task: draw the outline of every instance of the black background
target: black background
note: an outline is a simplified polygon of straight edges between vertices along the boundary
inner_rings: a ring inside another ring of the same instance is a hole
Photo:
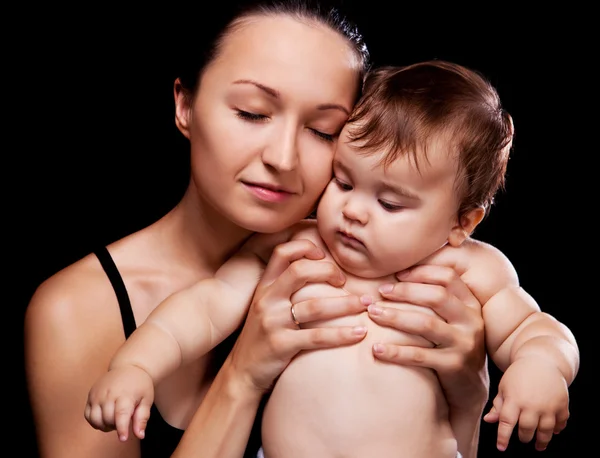
[[[180,40],[191,43],[194,28],[211,19],[209,12],[192,12],[179,5],[171,10],[125,12],[117,9],[96,11],[54,10],[32,12],[13,36],[4,73],[6,98],[17,103],[4,123],[6,138],[4,172],[6,213],[5,228],[14,233],[6,239],[6,251],[15,255],[6,289],[19,331],[26,305],[36,285],[55,272],[89,253],[95,245],[109,243],[158,219],[177,202],[187,185],[187,145],[175,127],[172,88],[175,58],[180,57]],[[482,423],[480,457],[510,456],[577,457],[595,438],[584,433],[586,410],[597,411],[596,398],[584,396],[585,375],[591,372],[585,345],[585,321],[597,316],[591,289],[596,271],[594,170],[597,142],[592,140],[596,123],[593,62],[596,57],[584,19],[592,13],[582,10],[538,10],[528,16],[519,9],[444,11],[427,4],[421,11],[375,1],[347,2],[369,45],[374,64],[406,64],[435,57],[450,60],[481,70],[497,88],[506,108],[514,117],[516,132],[513,155],[509,163],[506,191],[498,196],[490,216],[479,227],[475,236],[496,245],[514,262],[522,283],[544,309],[569,326],[579,340],[583,367],[571,388],[571,418],[565,431],[554,438],[546,452],[535,452],[532,444],[521,444],[515,436],[504,455],[494,449],[496,427]],[[34,436],[23,375],[21,338],[18,351],[17,412],[19,419],[7,428],[19,456],[35,456]],[[499,375],[492,367],[492,400]]]

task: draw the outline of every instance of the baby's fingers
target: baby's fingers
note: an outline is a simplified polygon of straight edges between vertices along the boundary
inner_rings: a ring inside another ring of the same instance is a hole
[[[145,436],[145,431],[148,420],[150,415],[151,403],[147,402],[146,400],[142,400],[135,410],[133,416],[133,432],[139,439],[143,439]]]
[[[120,441],[124,442],[128,439],[131,421],[132,416],[135,408],[135,404],[133,400],[129,398],[118,398],[116,401],[114,411],[114,421],[118,436]]]
[[[536,450],[541,451],[545,450],[553,436],[555,428],[556,420],[554,415],[545,415],[540,418],[539,424],[537,429],[536,442],[535,446]]]
[[[498,411],[495,406],[492,406],[492,407],[488,413],[483,417],[483,420],[488,423],[495,423],[499,421],[499,416]]]
[[[568,406],[560,411],[559,412],[556,416],[556,421],[554,429],[554,434],[558,434],[566,427],[568,419],[570,415],[568,408]]]
[[[540,417],[537,413],[530,411],[526,411],[521,413],[519,420],[518,436],[520,441],[524,443],[529,443],[533,438],[540,421]]]
[[[114,423],[110,422],[109,424],[105,423],[104,416],[104,411],[102,407],[98,404],[87,404],[85,411],[85,417],[88,422],[93,428],[101,431],[106,432],[114,430]]]
[[[501,451],[505,451],[507,447],[516,424],[519,419],[520,410],[516,405],[506,401],[502,403],[499,408],[496,404],[496,397],[494,404],[499,413],[498,426],[497,449]]]

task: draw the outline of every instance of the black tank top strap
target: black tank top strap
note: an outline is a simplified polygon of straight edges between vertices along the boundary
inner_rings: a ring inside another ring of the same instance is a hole
[[[154,403],[151,408],[151,414],[146,429],[146,436],[141,442],[141,458],[163,458],[170,457],[183,435],[183,431],[168,424],[162,416]],[[94,251],[113,287],[119,304],[125,336],[127,338],[136,330],[136,324],[129,296],[122,278],[115,263],[106,247],[101,247]],[[262,413],[266,399],[265,397],[258,410],[246,450],[243,458],[255,458],[260,446],[260,428]],[[232,347],[239,331],[231,335],[214,350],[215,354],[214,369],[216,373]]]
[[[120,273],[106,246],[103,246],[94,251],[94,252],[111,283],[115,292],[119,306],[126,339],[134,332],[137,326],[135,320],[128,293]]]

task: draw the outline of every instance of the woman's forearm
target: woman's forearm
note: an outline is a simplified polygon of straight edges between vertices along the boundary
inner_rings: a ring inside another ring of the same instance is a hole
[[[450,422],[458,444],[458,450],[461,454],[463,458],[477,458],[479,439],[480,433],[481,417],[484,410],[468,411],[461,411],[453,409],[450,415]]]
[[[243,457],[249,438],[252,427],[262,396],[261,392],[245,384],[233,375],[228,358],[217,375],[200,406],[194,415],[179,444],[172,456],[173,458],[182,457],[201,456],[205,458],[239,458]]]

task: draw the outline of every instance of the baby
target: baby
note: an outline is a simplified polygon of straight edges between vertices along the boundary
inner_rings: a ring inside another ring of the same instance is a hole
[[[320,262],[335,262],[346,274],[343,289],[324,284],[307,284],[292,297],[292,305],[316,296],[367,295],[380,301],[379,286],[397,281],[394,274],[419,264],[438,264],[453,267],[478,299],[485,326],[487,353],[503,373],[491,421],[507,415],[524,430],[561,430],[568,416],[568,387],[576,373],[578,362],[577,344],[553,317],[541,312],[535,301],[520,287],[514,267],[499,250],[470,236],[489,210],[496,192],[502,187],[513,136],[513,120],[501,107],[496,90],[476,72],[450,62],[430,61],[403,67],[387,67],[372,71],[365,82],[363,95],[340,136],[333,164],[333,177],[318,205],[316,220],[306,220],[282,234],[255,236],[211,278],[169,297],[134,333],[113,358],[108,372],[91,388],[85,417],[97,429],[116,428],[121,438],[126,440],[130,426],[138,437],[144,437],[139,424],[145,424],[154,395],[154,386],[173,370],[205,354],[240,326],[274,245],[290,239],[309,239],[323,249],[327,257]],[[436,343],[377,325],[364,313],[311,324],[315,326],[366,326],[368,335],[356,345],[301,353],[289,365],[277,381],[265,407],[262,426],[263,453],[266,458],[319,457],[359,457],[452,458],[459,456],[456,439],[449,424],[447,403],[434,370],[388,364],[375,359],[371,349],[379,342],[434,347]],[[428,308],[405,305],[422,313],[433,313]],[[290,320],[298,323],[292,306]],[[104,415],[90,415],[99,408]]]

